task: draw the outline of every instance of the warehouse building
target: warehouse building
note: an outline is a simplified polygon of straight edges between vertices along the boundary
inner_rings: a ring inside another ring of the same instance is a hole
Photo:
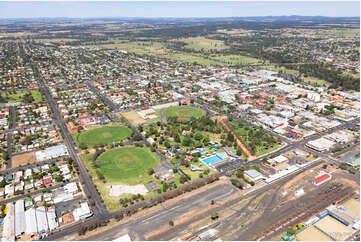
[[[19,236],[25,232],[26,223],[25,222],[24,200],[20,199],[21,200],[17,200],[15,204],[15,236]]]
[[[46,214],[46,210],[44,206],[43,206],[36,208],[36,212],[37,224],[38,235],[42,235],[44,233],[48,232],[49,227],[48,226],[47,218]]]
[[[13,203],[9,203],[8,205],[7,203],[7,210],[8,210],[3,222],[3,233],[2,240],[9,241],[14,241],[15,239],[15,232],[14,213],[14,205]]]
[[[58,227],[58,223],[56,219],[56,213],[54,208],[50,208],[49,210],[48,208],[47,215],[47,219],[49,227],[50,232],[51,231],[57,228],[55,227]]]
[[[27,240],[29,240],[33,237],[36,236],[38,231],[37,226],[37,221],[36,217],[35,208],[31,207],[31,208],[25,211],[25,220],[26,224],[25,233],[27,237]]]

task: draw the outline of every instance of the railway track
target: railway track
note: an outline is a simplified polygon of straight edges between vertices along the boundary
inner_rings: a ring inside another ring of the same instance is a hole
[[[292,227],[296,225],[300,222],[305,220],[311,217],[321,211],[327,207],[331,204],[341,199],[351,193],[352,189],[349,187],[342,189],[342,187],[338,187],[332,191],[334,192],[327,192],[326,195],[316,201],[303,209],[303,210],[293,214],[280,222],[272,226],[268,229],[266,231],[262,232],[260,236],[255,236],[250,240],[265,240],[270,237],[276,233],[280,233],[283,230],[287,228]]]

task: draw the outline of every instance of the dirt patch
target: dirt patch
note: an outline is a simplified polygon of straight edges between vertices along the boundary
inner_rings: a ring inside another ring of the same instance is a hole
[[[124,163],[128,164],[132,164],[133,163],[132,160],[129,159],[129,157],[124,157]]]
[[[14,156],[12,158],[12,168],[13,168],[26,165],[30,163],[34,163],[36,161],[36,157],[34,152],[32,152],[28,153]]]
[[[221,134],[212,134],[214,133],[210,134],[210,136],[211,140],[218,141],[218,143],[221,139]]]
[[[242,150],[246,155],[247,156],[249,161],[250,161],[256,158],[256,157],[251,154],[250,152],[245,146],[234,132],[228,125],[226,121],[227,120],[227,116],[218,116],[216,117],[212,117],[212,120],[217,120],[227,131],[231,133],[236,141],[237,144]]]
[[[341,205],[349,209],[358,214],[360,214],[360,201],[353,198],[350,199]]]
[[[139,115],[135,112],[137,111],[129,111],[131,112],[126,112],[121,114],[124,118],[128,120],[132,125],[136,126],[141,125],[145,123],[146,123],[146,121],[139,117]]]
[[[288,189],[289,188],[296,183],[302,179],[306,176],[310,174],[310,171],[308,170],[298,175],[291,180],[286,183],[283,187],[284,189]]]
[[[112,137],[112,134],[108,132],[104,133],[103,132],[103,136],[106,138],[108,138]]]
[[[110,196],[114,197],[115,196],[120,196],[124,194],[132,194],[136,195],[137,194],[145,195],[149,192],[148,191],[144,185],[142,184],[134,186],[122,185],[112,185],[109,187],[107,188],[110,188],[109,195]]]

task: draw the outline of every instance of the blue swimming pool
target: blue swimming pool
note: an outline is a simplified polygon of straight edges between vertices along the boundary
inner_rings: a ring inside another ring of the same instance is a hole
[[[226,158],[225,154],[221,153],[218,153],[218,154],[202,159],[202,162],[206,164],[206,165],[210,165],[214,163],[218,162],[225,159]]]

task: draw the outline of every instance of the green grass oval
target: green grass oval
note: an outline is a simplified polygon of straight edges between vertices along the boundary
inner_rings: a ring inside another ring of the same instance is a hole
[[[100,167],[99,169],[106,179],[108,181],[119,181],[130,185],[134,185],[144,183],[143,179],[148,177],[147,172],[150,168],[155,168],[160,161],[160,159],[146,147],[141,147],[127,146],[109,150],[105,152],[98,157],[97,161]]]
[[[133,131],[127,127],[123,126],[104,126],[106,127],[102,127],[83,132],[78,136],[78,143],[84,143],[89,147],[93,147],[94,145],[103,144],[110,144],[114,142],[117,142],[122,141],[130,137],[131,136]]]
[[[179,107],[171,107],[164,110],[163,113],[166,117],[173,117],[189,119],[190,118],[199,118],[203,116],[204,116],[205,112],[202,110],[198,108],[192,107],[188,107],[183,106]]]

